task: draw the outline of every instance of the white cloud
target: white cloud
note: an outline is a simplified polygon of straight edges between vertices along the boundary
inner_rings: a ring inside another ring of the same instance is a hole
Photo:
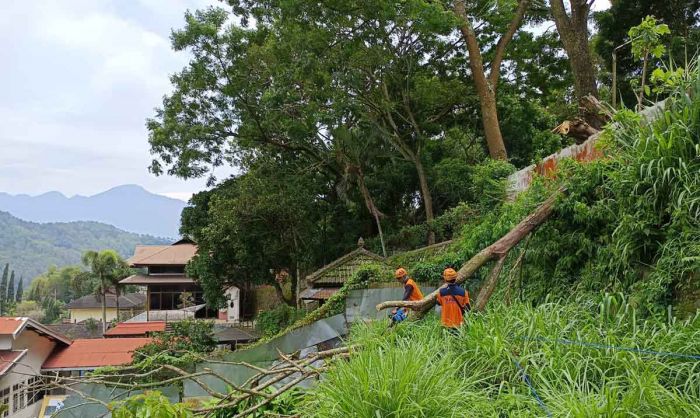
[[[0,51],[0,91],[4,92],[0,106],[0,191],[35,194],[56,189],[66,194],[93,194],[119,184],[136,183],[154,191],[188,195],[205,187],[205,180],[184,181],[170,177],[155,177],[146,171],[150,160],[145,122],[170,88],[168,76],[182,68],[188,58],[186,54],[173,52],[170,47],[170,28],[183,26],[183,11],[220,3],[215,0],[142,0],[138,1],[106,0],[53,0],[41,1],[5,0],[0,2],[0,41],[4,46]]]

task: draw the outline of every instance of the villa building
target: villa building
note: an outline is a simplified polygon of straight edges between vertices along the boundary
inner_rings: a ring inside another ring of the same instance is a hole
[[[144,314],[135,317],[130,321],[161,321],[178,320],[188,318],[218,318],[233,322],[239,321],[239,292],[237,288],[232,287],[226,291],[228,301],[227,308],[218,312],[210,309],[205,304],[202,288],[191,278],[187,276],[185,269],[187,264],[197,254],[197,245],[189,239],[183,239],[170,245],[137,246],[134,254],[128,261],[131,267],[143,269],[142,273],[133,275],[121,281],[122,285],[136,285],[146,287],[146,306]]]

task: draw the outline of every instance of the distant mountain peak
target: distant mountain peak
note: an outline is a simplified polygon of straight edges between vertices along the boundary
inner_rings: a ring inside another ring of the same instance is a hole
[[[75,196],[68,198],[60,192],[52,191],[37,196],[0,194],[0,211],[5,211],[23,220],[42,223],[53,222],[93,221],[112,225],[125,231],[161,237],[174,238],[178,237],[181,210],[187,205],[184,201],[153,193],[136,184],[126,184],[113,187],[103,192],[90,196]]]

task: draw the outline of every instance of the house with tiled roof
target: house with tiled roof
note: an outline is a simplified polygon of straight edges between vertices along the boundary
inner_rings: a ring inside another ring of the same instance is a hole
[[[146,293],[131,293],[120,295],[118,299],[118,305],[116,295],[112,293],[108,293],[105,298],[106,312],[106,318],[108,322],[117,319],[117,305],[119,312],[119,319],[130,318],[145,310]],[[92,319],[102,321],[102,303],[101,296],[91,294],[73,300],[67,304],[71,322],[77,323]]]
[[[386,263],[384,258],[364,248],[364,241],[361,237],[358,241],[358,248],[351,252],[344,255],[307,276],[306,281],[307,288],[300,293],[299,298],[304,301],[317,301],[321,304],[337,292],[350,279],[360,266],[369,263]]]
[[[40,402],[44,396],[44,392],[38,389],[41,379],[38,373],[44,363],[54,351],[70,346],[72,341],[63,335],[29,318],[23,317],[0,317],[0,403],[8,406],[7,411],[0,413],[0,417],[26,418],[35,417],[39,414]]]
[[[41,367],[42,373],[55,373],[62,376],[71,375],[81,375],[87,372],[92,371],[100,367],[125,365],[131,363],[134,351],[151,342],[151,338],[120,338],[117,342],[113,339],[81,339],[73,341],[70,345],[57,349],[46,360]]]
[[[165,332],[166,328],[166,323],[163,321],[151,321],[149,322],[122,322],[111,328],[103,335],[108,338],[140,337],[145,337],[150,336],[157,332]]]

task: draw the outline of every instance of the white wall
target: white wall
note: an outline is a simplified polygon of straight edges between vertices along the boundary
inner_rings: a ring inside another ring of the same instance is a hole
[[[56,344],[49,339],[40,335],[33,331],[29,330],[24,330],[13,344],[12,350],[20,350],[27,349],[29,350],[20,361],[11,368],[5,375],[0,378],[0,392],[6,388],[10,387],[10,408],[9,417],[16,418],[33,418],[38,415],[41,404],[41,399],[33,404],[15,412],[14,411],[12,386],[16,384],[20,384],[22,389],[26,387],[25,382],[35,375],[40,374],[41,367],[46,359],[52,352]],[[26,399],[26,392],[23,393]]]
[[[89,308],[87,309],[70,309],[70,318],[71,322],[81,322],[91,318],[98,321],[102,321],[102,308]],[[106,315],[107,323],[117,318],[116,312],[116,308],[106,308]]]
[[[226,290],[226,297],[227,301],[226,316],[227,316],[226,320],[230,322],[240,322],[240,289],[234,286],[232,286]]]

